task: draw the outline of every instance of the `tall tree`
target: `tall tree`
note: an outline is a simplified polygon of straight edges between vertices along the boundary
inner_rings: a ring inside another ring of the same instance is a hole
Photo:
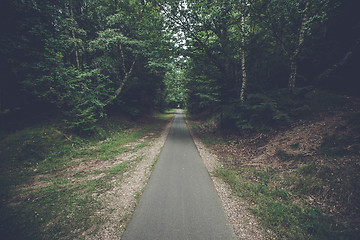
[[[257,1],[252,1],[253,10],[257,17],[261,19],[265,24],[264,26],[268,29],[273,38],[285,53],[289,60],[290,74],[288,80],[288,89],[293,90],[296,85],[296,81],[299,57],[306,38],[310,33],[313,25],[322,21],[326,18],[327,8],[329,0],[298,0],[294,1],[282,0],[279,1],[271,0],[259,4]]]
[[[242,79],[242,84],[240,94],[240,98],[241,102],[244,102],[245,88],[246,88],[247,80],[246,64],[245,47],[245,10],[246,4],[245,0],[242,0],[241,3],[241,44],[242,42],[241,51],[241,59]]]
[[[301,22],[301,25],[299,31],[299,39],[296,45],[295,49],[292,53],[291,52],[289,57],[290,61],[290,65],[291,71],[289,79],[288,86],[291,91],[293,91],[295,87],[297,70],[297,59],[304,42],[308,24],[309,16],[310,1],[306,1]]]
[[[104,115],[106,106],[112,104],[126,105],[127,99],[115,101],[121,95],[128,84],[142,88],[141,83],[149,90],[145,90],[141,99],[147,98],[147,102],[155,104],[155,98],[150,96],[158,89],[163,89],[161,82],[164,78],[167,60],[169,53],[165,50],[169,47],[167,36],[163,29],[163,19],[158,10],[150,1],[135,0],[127,1],[114,1],[100,0],[96,1],[82,0],[46,0],[42,1],[27,0],[23,1],[7,1],[7,5],[11,8],[17,17],[15,29],[9,28],[10,32],[0,39],[6,45],[2,50],[5,54],[1,60],[5,65],[9,65],[11,59],[18,55],[16,64],[11,64],[11,70],[5,75],[11,79],[16,71],[18,88],[23,88],[42,101],[56,105],[67,116],[67,122],[70,128],[83,129],[91,129],[95,120]],[[5,92],[1,91],[1,108],[5,107]],[[147,81],[151,81],[152,85],[143,84]],[[134,84],[129,84],[130,79],[134,80]],[[23,54],[14,54],[16,50]]]

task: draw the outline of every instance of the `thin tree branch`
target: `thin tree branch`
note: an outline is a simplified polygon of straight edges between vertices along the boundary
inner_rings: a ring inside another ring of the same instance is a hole
[[[343,66],[353,54],[354,51],[359,47],[360,43],[360,35],[354,42],[347,52],[344,55],[340,60],[322,73],[317,76],[316,81],[317,82],[319,82],[326,78],[328,78],[331,74],[333,72],[338,68]]]

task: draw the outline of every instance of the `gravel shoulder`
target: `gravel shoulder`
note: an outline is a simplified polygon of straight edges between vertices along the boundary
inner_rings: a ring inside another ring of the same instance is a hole
[[[233,194],[229,186],[223,181],[219,178],[214,175],[214,173],[221,165],[216,155],[211,153],[202,142],[194,133],[191,128],[191,124],[187,124],[189,128],[191,134],[197,147],[206,167],[209,173],[219,196],[228,219],[232,225],[235,234],[238,240],[249,239],[260,239],[258,240],[266,239],[265,235],[262,229],[261,229],[255,216],[253,216],[249,210],[250,205],[246,202],[240,199]]]
[[[150,176],[154,165],[159,155],[168,135],[173,119],[166,125],[166,126],[159,136],[151,139],[149,145],[127,156],[119,156],[119,157],[135,159],[140,159],[137,163],[135,167],[123,175],[125,175],[124,179],[114,180],[113,187],[112,189],[99,196],[105,208],[98,212],[99,215],[106,220],[99,230],[97,235],[86,239],[108,240],[119,239],[125,230],[131,218],[133,212],[138,202]]]

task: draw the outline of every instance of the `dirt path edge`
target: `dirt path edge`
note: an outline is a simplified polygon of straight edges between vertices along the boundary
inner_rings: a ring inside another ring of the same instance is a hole
[[[106,207],[99,212],[99,215],[106,216],[102,225],[98,231],[96,236],[89,236],[85,239],[107,240],[120,239],[125,230],[138,203],[149,179],[156,161],[166,140],[175,116],[168,122],[166,126],[162,131],[159,137],[152,139],[149,145],[138,151],[136,155],[131,157],[133,158],[140,157],[141,159],[134,168],[129,171],[122,180],[118,182],[114,182],[114,188],[100,196],[101,200]]]
[[[214,175],[214,173],[221,165],[221,164],[216,155],[211,153],[210,151],[194,133],[188,120],[186,119],[187,124],[191,135],[197,147],[201,157],[210,175],[222,204],[229,221],[232,225],[234,232],[238,240],[252,239],[265,240],[266,238],[263,230],[258,223],[256,217],[251,214],[248,203],[235,196],[229,186],[223,181],[219,178]]]

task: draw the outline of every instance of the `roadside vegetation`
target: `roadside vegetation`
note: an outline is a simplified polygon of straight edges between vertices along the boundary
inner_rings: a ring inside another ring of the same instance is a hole
[[[317,95],[308,109],[309,113],[305,116],[294,118],[286,125],[268,126],[233,132],[225,131],[219,121],[220,116],[209,115],[208,112],[198,116],[192,116],[191,125],[195,132],[202,140],[218,157],[222,163],[222,167],[216,170],[215,175],[229,184],[235,196],[239,197],[247,203],[248,207],[256,217],[269,238],[274,239],[356,239],[360,230],[359,224],[360,208],[360,168],[358,162],[360,150],[360,114],[359,99],[326,93]]]
[[[0,157],[1,161],[0,190],[1,201],[0,230],[1,236],[7,239],[84,239],[90,236],[95,236],[101,225],[106,221],[106,214],[97,214],[106,209],[100,196],[108,191],[112,190],[115,182],[119,182],[127,174],[131,174],[131,171],[144,156],[136,153],[151,143],[151,139],[158,136],[172,116],[173,111],[166,114],[158,114],[154,117],[148,117],[141,121],[134,122],[122,117],[109,117],[98,122],[96,126],[96,134],[86,137],[73,134],[67,130],[63,123],[56,118],[18,130],[1,134],[1,140]],[[28,121],[23,119],[13,121]],[[119,222],[119,226],[126,224]],[[122,221],[127,221],[129,216]]]

